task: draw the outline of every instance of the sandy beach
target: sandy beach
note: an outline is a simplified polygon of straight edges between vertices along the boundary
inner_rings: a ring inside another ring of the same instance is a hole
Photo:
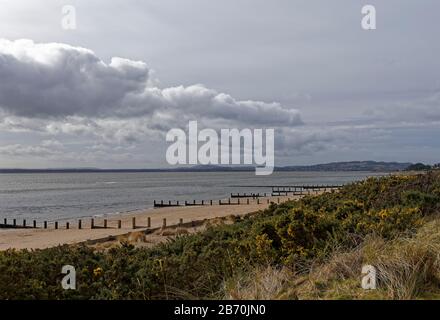
[[[96,228],[91,229],[91,218],[82,220],[82,229],[78,229],[77,221],[70,221],[70,227],[67,231],[65,222],[59,222],[59,229],[55,229],[53,225],[49,225],[48,229],[39,228],[35,229],[30,228],[12,229],[0,229],[0,250],[15,249],[40,249],[52,247],[65,244],[72,244],[103,239],[125,235],[135,232],[139,232],[163,227],[163,219],[166,219],[167,226],[172,228],[179,224],[181,218],[184,224],[191,226],[191,222],[201,222],[201,221],[227,217],[233,215],[243,215],[265,209],[269,206],[267,200],[275,202],[283,202],[289,199],[297,199],[301,196],[288,196],[284,197],[261,198],[259,205],[255,199],[250,199],[249,204],[233,205],[217,205],[169,207],[152,209],[126,214],[122,214],[106,217],[108,223],[107,228],[103,228],[104,218],[94,218]],[[132,218],[136,217],[136,230],[132,229]],[[149,217],[151,220],[151,226],[147,229],[147,223]],[[122,224],[120,230],[118,227],[118,220],[121,220]],[[150,236],[152,237],[156,236],[155,241],[158,241],[157,234]],[[241,199],[242,204],[246,202],[246,199]],[[166,239],[165,234],[162,238]],[[238,201],[234,198],[234,202]]]

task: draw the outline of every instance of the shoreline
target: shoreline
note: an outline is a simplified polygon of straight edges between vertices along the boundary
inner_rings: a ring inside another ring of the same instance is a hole
[[[233,205],[222,205],[214,204],[211,206],[189,206],[158,208],[147,208],[134,212],[133,211],[115,214],[110,216],[98,217],[90,216],[83,220],[82,229],[78,229],[76,224],[71,224],[67,231],[65,224],[60,224],[58,229],[51,228],[45,229],[39,228],[35,229],[31,228],[3,229],[0,230],[0,250],[3,251],[9,249],[42,249],[66,244],[69,245],[103,240],[121,236],[126,236],[132,233],[145,232],[151,230],[163,229],[163,219],[166,219],[166,224],[168,228],[175,228],[180,225],[181,220],[185,224],[193,222],[199,223],[208,220],[223,218],[234,215],[242,216],[251,213],[266,209],[271,204],[267,204],[267,199],[271,202],[277,203],[279,197],[280,203],[290,200],[297,200],[303,196],[295,195],[297,196],[286,196],[268,197],[260,198],[260,202],[258,205],[256,199],[250,199],[249,204]],[[136,228],[132,229],[132,218],[136,218]],[[93,217],[95,224],[95,228],[91,229],[91,220]],[[107,219],[107,228],[103,227],[104,219]],[[121,229],[118,228],[118,220],[121,220]],[[149,218],[151,220],[150,227],[147,227]],[[170,236],[163,235],[164,240]],[[315,195],[321,192],[314,192]]]

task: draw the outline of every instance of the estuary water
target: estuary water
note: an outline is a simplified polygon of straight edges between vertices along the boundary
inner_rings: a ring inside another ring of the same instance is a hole
[[[34,219],[38,221],[46,220],[50,221],[83,217],[108,215],[142,209],[151,208],[154,200],[178,200],[183,201],[221,199],[228,198],[231,192],[263,193],[272,191],[268,186],[275,185],[318,184],[344,184],[371,176],[384,175],[379,173],[365,172],[276,172],[269,176],[256,176],[254,172],[149,172],[147,173],[45,173],[23,174],[0,174],[0,218]]]

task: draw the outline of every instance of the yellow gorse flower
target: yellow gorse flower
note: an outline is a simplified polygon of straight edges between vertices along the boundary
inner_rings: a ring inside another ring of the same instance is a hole
[[[101,276],[103,272],[103,269],[100,267],[98,267],[94,269],[93,272],[94,276],[97,277]]]

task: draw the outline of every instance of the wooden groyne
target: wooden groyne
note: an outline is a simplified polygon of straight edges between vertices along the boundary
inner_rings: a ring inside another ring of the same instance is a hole
[[[272,196],[286,196],[290,194],[293,195],[301,195],[310,194],[312,190],[313,191],[325,191],[323,192],[334,190],[343,187],[343,185],[294,185],[292,186],[271,186],[272,192]]]
[[[253,198],[253,199],[261,197],[267,197],[267,193],[232,193],[230,195],[231,198]]]
[[[170,200],[166,201],[162,200],[158,201],[154,200],[154,208],[176,207],[183,206],[202,206],[225,205],[250,205],[250,197],[246,197],[243,201],[243,197],[231,197],[231,198],[220,200],[202,200],[196,201],[198,200],[180,202],[178,201],[172,201]],[[264,202],[260,200],[261,195],[260,197],[256,197],[253,199],[257,201],[252,204],[260,204]],[[269,203],[269,199],[267,199],[267,203]]]
[[[258,186],[261,187],[266,187],[271,188],[271,193],[231,193],[229,199],[225,200],[196,200],[179,202],[181,201],[163,200],[154,200],[154,208],[174,207],[185,206],[201,206],[218,204],[219,205],[238,205],[249,204],[249,199],[253,199],[266,198],[270,196],[275,197],[292,195],[293,196],[301,196],[311,194],[312,192],[323,191],[325,192],[341,188],[343,185],[286,185],[282,186]],[[247,199],[247,201],[240,201],[240,199]],[[238,199],[232,202],[231,199]]]
[[[72,221],[55,221],[53,222],[43,221],[39,223],[34,219],[32,225],[27,225],[24,219],[21,224],[18,224],[16,219],[13,219],[10,224],[5,217],[4,222],[0,224],[0,228],[13,229],[27,228],[32,229],[51,229],[55,230],[64,229],[64,230],[75,229],[79,230],[84,229],[121,229],[123,228],[122,220],[114,220],[104,219],[90,218],[88,224],[84,224],[84,219],[79,219],[74,222]],[[128,227],[132,229],[143,228],[151,228],[151,218],[147,216],[147,221],[146,225],[138,225],[136,222],[136,217],[132,217],[130,223]],[[123,227],[127,228],[127,224]],[[166,224],[166,221],[163,222]]]
[[[26,219],[23,219],[20,224],[19,222],[18,224],[17,219],[13,219],[10,221],[7,220],[7,218],[4,218],[3,223],[0,223],[0,228],[10,228],[19,229],[26,229],[37,228],[37,221],[35,220],[33,220],[31,225],[29,225]]]

